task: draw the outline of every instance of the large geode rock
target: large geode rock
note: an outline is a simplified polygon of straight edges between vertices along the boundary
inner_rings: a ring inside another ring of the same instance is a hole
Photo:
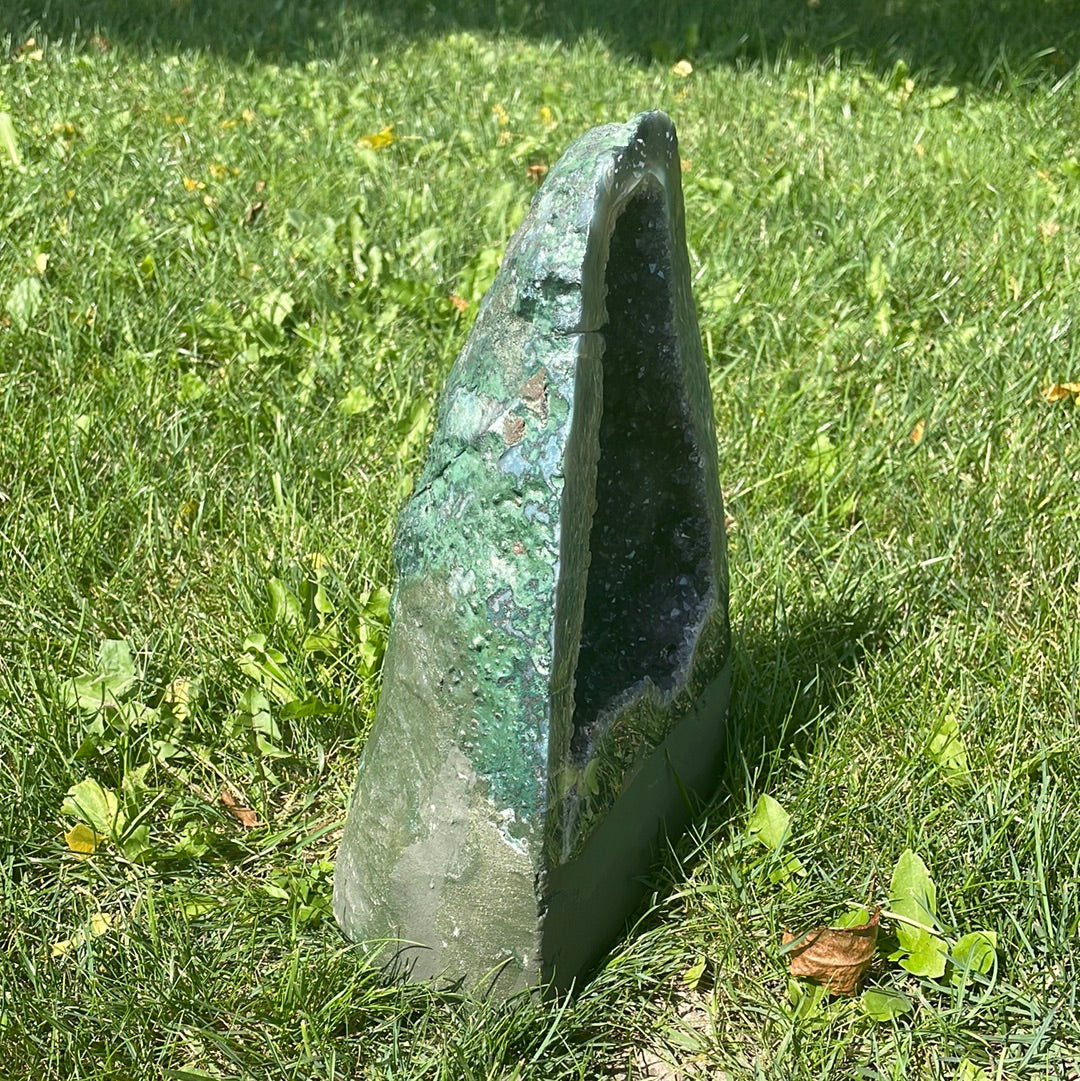
[[[334,911],[345,932],[418,978],[444,977],[503,994],[539,981],[563,988],[601,957],[639,901],[662,836],[684,827],[690,794],[709,794],[722,748],[730,669],[725,538],[710,390],[692,301],[676,134],[668,116],[657,112],[592,130],[573,143],[550,173],[514,238],[446,387],[426,466],[399,523],[396,547],[397,580],[380,704],[362,760],[337,864]]]

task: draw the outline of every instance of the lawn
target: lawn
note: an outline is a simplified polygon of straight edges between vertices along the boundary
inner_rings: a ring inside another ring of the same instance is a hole
[[[1075,2],[744,0],[731,4],[418,3],[5,0],[0,38],[0,1074],[13,1079],[405,1079],[660,1078],[1072,1080],[1080,1077],[1080,556],[1080,344],[1080,11]],[[572,998],[487,1003],[454,990],[390,984],[342,939],[328,910],[334,857],[357,762],[378,696],[395,517],[420,470],[442,383],[545,168],[584,129],[658,106],[679,128],[691,266],[712,387],[729,532],[735,669],[728,768],[690,835],[674,842],[634,927]],[[781,932],[859,919],[865,902],[884,905],[881,936],[863,995],[831,998],[789,978]],[[912,924],[905,882],[936,910]]]

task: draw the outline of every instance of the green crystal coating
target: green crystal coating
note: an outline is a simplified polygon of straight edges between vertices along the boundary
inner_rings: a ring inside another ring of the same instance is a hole
[[[590,131],[573,143],[550,173],[507,252],[447,385],[423,474],[399,521],[395,550],[397,577],[378,713],[362,759],[335,874],[335,912],[346,934],[400,960],[415,977],[465,978],[477,986],[490,974],[501,994],[542,980],[565,986],[606,949],[641,890],[635,883],[654,859],[659,828],[678,829],[687,814],[685,791],[707,792],[722,745],[729,651],[726,551],[711,398],[690,288],[677,144],[670,119],[656,112]]]

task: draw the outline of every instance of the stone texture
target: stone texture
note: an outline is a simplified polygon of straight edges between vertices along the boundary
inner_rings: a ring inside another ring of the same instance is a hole
[[[679,831],[688,817],[687,796],[709,793],[722,750],[729,672],[726,547],[710,393],[690,287],[677,143],[670,119],[656,111],[588,132],[571,145],[549,175],[514,238],[447,384],[424,472],[400,519],[395,549],[397,577],[380,702],[351,803],[335,876],[335,912],[344,932],[414,978],[441,977],[502,995],[541,982],[564,988],[600,958],[639,901],[663,831]]]

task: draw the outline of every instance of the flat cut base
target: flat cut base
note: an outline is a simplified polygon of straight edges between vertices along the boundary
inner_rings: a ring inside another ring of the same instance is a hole
[[[730,660],[691,710],[657,749],[647,758],[575,858],[553,869],[548,876],[541,948],[542,979],[554,990],[566,990],[576,975],[584,972],[601,960],[606,947],[624,932],[625,924],[644,897],[648,882],[632,874],[633,869],[654,868],[661,857],[665,836],[678,837],[698,809],[687,804],[689,800],[709,798],[715,791],[726,741],[724,720],[730,695],[731,669]]]

